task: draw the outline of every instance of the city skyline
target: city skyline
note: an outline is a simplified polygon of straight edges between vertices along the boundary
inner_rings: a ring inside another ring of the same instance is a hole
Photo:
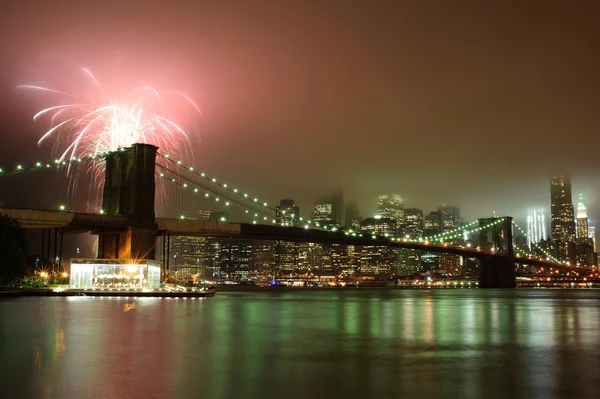
[[[600,219],[600,203],[597,192],[599,159],[563,149],[572,145],[573,136],[591,148],[599,144],[600,119],[593,105],[599,103],[598,53],[586,49],[599,47],[598,27],[589,6],[581,4],[539,13],[537,2],[521,2],[519,7],[485,4],[469,11],[446,4],[433,8],[420,3],[367,5],[360,3],[351,9],[325,4],[279,4],[264,12],[245,2],[208,6],[198,3],[186,7],[154,5],[143,12],[126,4],[108,1],[73,19],[78,2],[62,0],[55,8],[33,0],[27,3],[12,3],[3,9],[3,31],[20,33],[0,35],[2,50],[0,85],[0,133],[5,140],[0,157],[7,164],[52,158],[52,142],[36,147],[43,127],[30,120],[45,100],[18,91],[15,86],[26,83],[52,84],[69,90],[72,76],[83,67],[90,68],[107,89],[116,92],[140,83],[182,90],[198,103],[203,115],[185,124],[193,137],[194,166],[275,202],[284,197],[293,198],[302,209],[309,209],[314,200],[334,187],[342,189],[347,199],[356,201],[365,217],[377,211],[371,199],[386,192],[399,192],[408,206],[429,210],[447,202],[460,207],[465,219],[498,213],[525,219],[525,209],[547,205],[546,179],[556,169],[570,169],[574,191],[585,193],[590,221]],[[33,202],[18,181],[10,181],[1,194],[2,201]],[[54,181],[39,177],[39,189],[53,192]],[[539,16],[530,22],[519,17],[525,11]],[[45,10],[43,18],[28,11],[32,8]],[[276,25],[278,35],[268,34]]]

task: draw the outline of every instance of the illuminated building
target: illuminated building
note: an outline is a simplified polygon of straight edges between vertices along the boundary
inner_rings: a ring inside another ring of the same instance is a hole
[[[443,205],[438,208],[438,211],[440,219],[440,232],[452,230],[461,226],[462,220],[460,213],[460,208],[453,206],[449,206]]]
[[[421,266],[421,271],[425,273],[431,272],[439,268],[440,260],[440,253],[435,253],[426,252],[422,253],[420,258]]]
[[[316,243],[300,243],[298,246],[298,272],[303,273],[311,272],[317,275],[324,271],[332,271],[331,245]]]
[[[249,277],[260,279],[273,277],[275,270],[275,261],[274,242],[270,241],[254,240],[250,262],[249,271]]]
[[[576,225],[577,237],[580,242],[582,241],[586,242],[589,238],[589,229],[588,222],[587,209],[583,201],[583,194],[580,194],[578,199],[577,214],[577,221]]]
[[[219,268],[220,280],[231,281],[248,281],[248,273],[253,244],[253,240],[230,238],[223,238],[221,244],[219,254]]]
[[[575,229],[574,210],[572,202],[570,179],[565,175],[559,175],[551,177],[551,234],[557,257],[561,260],[566,260],[575,263],[575,254],[569,251],[569,243],[575,242],[576,233]]]
[[[169,271],[171,275],[178,279],[182,279],[187,280],[191,279],[195,276],[204,277],[206,272],[206,268],[210,261],[210,247],[208,244],[208,239],[204,237],[186,236],[177,236],[170,239],[170,258]]]
[[[392,271],[395,271],[397,255],[393,248],[382,246],[362,246],[360,249],[360,264],[359,268],[361,276],[380,276],[384,275],[387,276],[391,275]]]
[[[354,270],[351,268],[350,259],[348,252],[348,246],[339,244],[331,244],[331,266],[332,270],[338,273],[354,274]]]
[[[377,208],[378,208],[377,214],[383,219],[385,218],[393,220],[396,222],[396,230],[400,229],[404,222],[404,203],[402,199],[399,195],[395,194],[389,195],[380,195],[378,198]]]
[[[374,218],[368,218],[361,222],[360,230],[364,233],[373,234],[379,236],[383,236],[387,234],[393,236],[396,232],[396,221],[389,218],[376,217]]]
[[[397,273],[401,276],[410,276],[420,272],[421,270],[421,251],[408,249],[399,249],[398,268]]]
[[[300,215],[299,206],[295,205],[293,200],[289,199],[284,199],[280,201],[280,205],[276,207],[276,223],[280,225],[287,226],[296,226],[299,222]]]
[[[421,239],[423,236],[424,223],[423,210],[414,208],[409,208],[404,210],[404,218],[403,233],[406,238],[413,239]]]
[[[439,212],[434,211],[424,217],[424,227],[423,236],[428,237],[436,235],[441,232],[441,217]]]
[[[156,289],[160,288],[161,268],[160,262],[145,260],[136,260],[135,263],[125,263],[128,261],[112,259],[72,259],[70,270],[70,288],[75,288],[80,289],[91,288],[104,289],[108,288],[119,289]]]
[[[527,246],[532,249],[533,244],[537,244],[543,239],[547,238],[547,234],[546,223],[544,212],[542,209],[529,209],[527,217]]]
[[[316,203],[314,210],[314,214],[313,221],[330,226],[339,226],[344,223],[343,216],[343,193],[341,190],[337,190],[330,196],[325,197]]]
[[[275,259],[275,273],[276,277],[289,274],[298,271],[299,263],[299,244],[295,242],[291,242],[279,240],[276,240],[274,245]]]
[[[592,241],[593,248],[594,252],[597,252],[596,241],[595,227],[591,226],[589,226],[588,229],[588,236]]]
[[[333,210],[333,203],[324,203],[315,205],[313,213],[313,221],[322,225],[328,225],[326,226],[334,225],[338,225],[334,217]]]

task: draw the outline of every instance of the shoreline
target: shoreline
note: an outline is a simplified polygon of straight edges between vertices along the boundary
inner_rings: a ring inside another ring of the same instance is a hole
[[[25,289],[0,288],[0,298],[23,297],[66,297],[77,296],[100,297],[143,297],[166,298],[205,298],[214,296],[217,290],[199,291],[180,291],[163,291],[153,290],[141,291],[125,290],[121,291],[115,290],[105,290],[75,289],[55,290],[48,288],[39,289],[35,288],[30,289],[24,288]]]

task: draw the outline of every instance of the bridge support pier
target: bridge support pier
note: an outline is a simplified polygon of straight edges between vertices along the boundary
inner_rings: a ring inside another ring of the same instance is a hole
[[[156,230],[153,228],[129,226],[125,232],[102,234],[99,236],[98,257],[104,259],[143,259],[154,260],[155,250],[155,244]]]
[[[480,258],[480,273],[479,288],[516,288],[516,275],[514,258],[509,256],[497,256],[491,255]]]
[[[105,181],[103,195],[103,210],[107,215],[125,216],[130,224],[125,232],[113,232],[100,235],[98,257],[106,259],[142,259],[155,260],[155,244],[157,228],[154,211],[155,197],[155,160],[158,148],[151,145],[139,143],[106,155],[106,162]]]

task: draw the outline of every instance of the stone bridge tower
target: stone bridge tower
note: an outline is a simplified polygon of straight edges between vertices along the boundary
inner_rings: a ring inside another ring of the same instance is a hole
[[[100,233],[98,254],[98,258],[119,259],[154,259],[155,249],[155,240],[157,228],[155,220],[155,161],[158,148],[152,145],[137,143],[128,148],[106,154],[106,165],[103,195],[103,212],[108,215],[120,216],[126,219],[127,226],[121,231]]]

